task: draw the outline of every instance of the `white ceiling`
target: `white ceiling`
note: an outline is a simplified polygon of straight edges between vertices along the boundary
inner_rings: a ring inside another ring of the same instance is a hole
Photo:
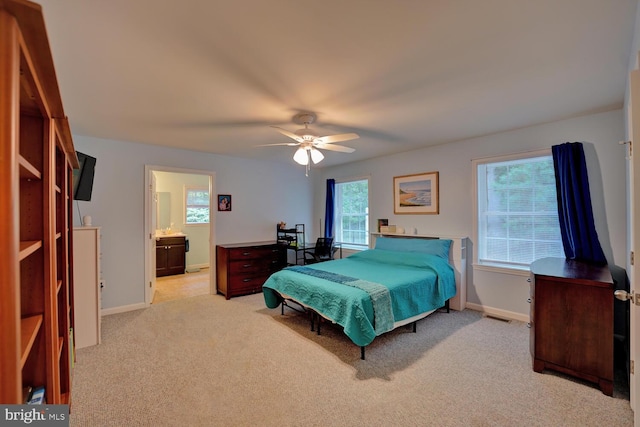
[[[299,128],[291,118],[300,111],[314,111],[319,118],[313,127],[323,135],[357,131],[361,139],[340,143],[356,149],[353,154],[327,152],[323,166],[339,164],[621,107],[632,43],[637,0],[180,0],[41,0],[65,108],[73,134],[185,148],[235,156],[292,162],[293,147],[259,147],[255,145],[291,141],[268,125],[277,125],[292,131]]]

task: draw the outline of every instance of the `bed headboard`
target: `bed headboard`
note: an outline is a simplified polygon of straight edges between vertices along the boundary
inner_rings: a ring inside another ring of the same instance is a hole
[[[376,238],[381,236],[388,237],[410,239],[448,239],[452,241],[449,256],[449,261],[454,268],[456,285],[457,291],[456,296],[451,299],[450,304],[450,308],[460,311],[465,309],[466,303],[466,257],[467,237],[444,236],[413,234],[415,235],[388,233],[378,233],[371,233],[370,245],[371,249],[375,247]]]

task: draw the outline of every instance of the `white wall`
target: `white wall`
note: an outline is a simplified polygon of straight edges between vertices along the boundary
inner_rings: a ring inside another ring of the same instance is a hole
[[[609,263],[625,266],[626,241],[625,204],[625,150],[618,144],[625,136],[622,109],[462,141],[320,170],[315,179],[314,224],[324,215],[325,180],[331,177],[337,179],[369,175],[371,196],[370,213],[370,228],[375,230],[377,218],[389,218],[389,223],[407,227],[416,227],[419,234],[466,236],[470,237],[472,252],[475,238],[472,234],[473,220],[473,187],[471,159],[543,149],[560,143],[577,141],[584,142],[597,232]],[[491,312],[525,320],[529,313],[527,276],[497,273],[468,268],[468,301]],[[440,215],[393,215],[393,176],[431,171],[439,171]],[[471,251],[468,255],[471,263],[473,255]]]
[[[304,171],[294,165],[249,160],[198,152],[73,135],[76,150],[96,157],[97,161],[92,200],[88,202],[75,202],[83,215],[92,215],[94,226],[102,226],[102,268],[105,284],[102,294],[102,308],[107,309],[140,304],[144,303],[144,257],[145,245],[144,224],[145,164],[216,172],[214,193],[232,194],[233,198],[233,211],[218,213],[215,209],[215,244],[275,240],[276,223],[283,220],[289,223],[310,223],[312,205],[311,180],[304,178]],[[75,206],[74,223],[79,226],[79,215]]]

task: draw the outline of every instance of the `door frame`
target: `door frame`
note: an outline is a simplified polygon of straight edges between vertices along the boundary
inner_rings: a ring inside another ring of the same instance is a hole
[[[630,285],[630,292],[634,297],[634,301],[630,301],[630,362],[632,366],[629,379],[630,393],[630,404],[634,414],[634,426],[640,426],[640,374],[636,373],[635,361],[640,354],[640,308],[635,304],[640,290],[640,272],[631,258],[631,254],[638,254],[638,244],[640,240],[640,159],[636,154],[637,147],[632,146],[640,140],[640,73],[637,62],[635,68],[630,72],[628,85],[629,95],[627,110],[627,136],[628,140],[626,150],[628,162],[627,171],[627,232],[628,236],[626,264]]]
[[[215,251],[211,249],[215,247],[215,211],[213,208],[215,205],[213,195],[215,191],[215,172],[211,171],[154,165],[145,165],[145,182],[144,186],[145,196],[145,216],[144,220],[145,246],[145,307],[151,306],[155,285],[155,272],[153,268],[156,247],[155,234],[155,230],[151,230],[152,222],[152,212],[154,205],[152,189],[153,172],[166,172],[209,176],[209,202],[210,206],[209,215],[209,223],[210,227],[209,240],[209,294],[216,294],[217,290],[214,269],[215,271]]]

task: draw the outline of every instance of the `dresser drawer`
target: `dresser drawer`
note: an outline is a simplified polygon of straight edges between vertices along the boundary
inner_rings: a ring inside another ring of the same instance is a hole
[[[267,272],[277,271],[279,267],[280,263],[278,259],[260,258],[248,259],[236,261],[231,261],[229,264],[229,274],[233,276],[239,274],[250,275],[248,274],[257,275],[263,275]]]
[[[232,276],[230,279],[230,285],[233,290],[233,293],[243,293],[246,291],[253,291],[251,290],[260,291],[262,286],[269,276],[264,274],[256,276],[248,275],[250,276],[240,275]]]
[[[229,250],[229,257],[231,261],[244,259],[267,258],[274,258],[279,256],[280,250],[278,247],[270,246],[265,247],[254,247],[234,248]]]

